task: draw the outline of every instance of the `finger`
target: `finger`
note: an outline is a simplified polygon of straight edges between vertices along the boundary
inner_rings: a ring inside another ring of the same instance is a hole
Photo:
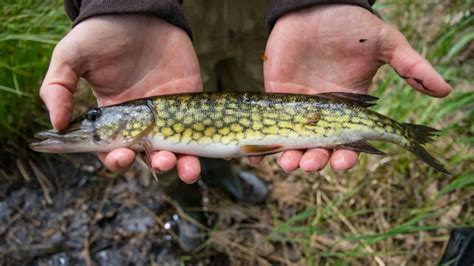
[[[303,151],[299,150],[290,150],[283,152],[283,153],[278,161],[278,163],[282,168],[284,171],[288,173],[293,171],[297,169],[301,158],[303,154]]]
[[[178,175],[183,182],[190,184],[196,182],[199,176],[201,169],[200,165],[199,160],[196,156],[186,155],[179,155],[177,158],[177,169]]]
[[[336,171],[345,171],[350,169],[356,165],[358,158],[358,153],[354,151],[348,150],[336,150],[331,157],[330,160],[331,167]]]
[[[174,153],[167,151],[159,151],[157,152],[152,152],[151,157],[151,165],[154,170],[158,172],[166,172],[170,170],[175,167],[177,163],[177,159]]]
[[[300,168],[305,171],[310,172],[318,171],[323,169],[327,164],[331,153],[330,150],[317,148],[313,148],[315,149],[308,149],[302,157],[299,164]]]
[[[413,49],[405,38],[397,29],[390,27],[387,34],[390,34],[390,37],[385,38],[385,42],[390,43],[386,45],[387,48],[388,58],[383,60],[392,66],[400,76],[406,80],[408,84],[417,90],[425,94],[436,97],[444,97],[450,93],[451,88],[443,78],[436,71],[431,64]]]
[[[122,171],[127,169],[133,162],[135,158],[135,153],[133,150],[126,148],[119,148],[117,149],[112,151],[108,153],[98,153],[99,158],[109,170],[116,172],[117,171]]]
[[[48,109],[51,123],[56,130],[64,129],[69,123],[74,106],[73,95],[79,79],[79,77],[67,62],[69,60],[65,54],[61,52],[62,46],[58,45],[53,53],[50,64],[46,75],[40,89],[40,96]]]
[[[248,160],[251,165],[257,165],[262,161],[264,157],[262,156],[250,156],[249,155]]]

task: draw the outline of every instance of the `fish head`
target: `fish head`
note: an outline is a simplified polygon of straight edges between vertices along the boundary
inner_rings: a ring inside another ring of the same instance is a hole
[[[134,102],[123,105],[119,105],[96,108],[92,109],[73,120],[69,124],[65,129],[59,131],[51,130],[39,132],[34,136],[42,141],[29,144],[33,151],[52,153],[100,152],[107,152],[120,147],[129,147],[136,143],[152,129],[154,124],[154,115],[153,110],[143,102]]]

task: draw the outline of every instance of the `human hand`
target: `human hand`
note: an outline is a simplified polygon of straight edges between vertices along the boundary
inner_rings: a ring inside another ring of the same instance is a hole
[[[320,5],[289,13],[278,19],[269,37],[265,52],[264,73],[265,89],[270,92],[279,92],[313,94],[334,91],[366,93],[369,86],[378,68],[387,62],[414,88],[425,94],[436,97],[443,97],[450,93],[451,88],[426,60],[413,50],[403,35],[398,29],[384,22],[368,11],[358,6],[329,4]],[[278,162],[284,170],[290,172],[299,167],[306,171],[320,171],[329,162],[334,170],[339,171],[350,169],[357,163],[358,155],[355,151],[337,150],[333,152],[327,149],[309,149],[305,151],[293,150],[284,152]],[[252,158],[251,162],[257,163],[260,158]]]
[[[48,109],[53,127],[58,130],[65,128],[70,120],[74,106],[73,95],[80,77],[84,77],[91,85],[99,106],[114,104],[129,100],[162,94],[201,91],[202,85],[197,58],[189,37],[184,31],[156,17],[143,15],[112,15],[93,17],[82,22],[72,29],[55,47],[47,73],[40,90],[40,95]],[[167,151],[154,151],[151,155],[151,165],[157,171],[167,171],[177,166],[178,175],[185,182],[194,182],[199,175],[200,167],[197,156],[177,155]],[[135,152],[127,148],[120,148],[108,153],[100,153],[99,157],[110,170],[117,171],[127,169],[135,158]]]

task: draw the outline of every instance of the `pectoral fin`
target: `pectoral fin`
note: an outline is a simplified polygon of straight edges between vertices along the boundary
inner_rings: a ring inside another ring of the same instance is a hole
[[[279,149],[283,146],[278,144],[277,144],[274,144],[270,145],[245,145],[241,146],[241,151],[247,155],[251,155],[268,154],[279,152]]]
[[[143,148],[145,152],[145,160],[144,160],[147,165],[148,168],[155,180],[158,182],[158,178],[152,166],[152,162],[151,155],[152,151],[153,151],[151,143],[147,141],[144,141],[142,144]]]
[[[377,149],[367,142],[365,141],[359,141],[357,142],[356,142],[344,144],[337,146],[338,149],[344,149],[361,152],[378,155],[385,155],[385,153]]]

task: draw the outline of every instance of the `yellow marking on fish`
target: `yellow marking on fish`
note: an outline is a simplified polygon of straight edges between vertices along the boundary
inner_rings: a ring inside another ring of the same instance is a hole
[[[192,136],[194,140],[198,140],[204,135],[202,133],[198,132],[194,132]]]
[[[142,132],[139,130],[134,130],[130,132],[130,135],[133,137],[139,136],[138,135]]]
[[[251,114],[251,117],[252,121],[260,121],[261,120],[261,116],[258,114]]]
[[[342,122],[346,122],[350,121],[350,116],[346,113],[344,115],[337,117],[340,119],[338,120]]]
[[[236,123],[235,123],[231,124],[231,125],[230,129],[235,132],[240,132],[244,129],[243,128],[240,124]]]
[[[360,124],[349,124],[347,125],[349,129],[354,130],[361,130],[365,128],[366,128],[366,127]]]
[[[163,135],[163,136],[168,137],[174,134],[174,133],[172,129],[168,127],[165,127],[161,129],[161,131]]]
[[[263,129],[263,125],[262,124],[257,122],[258,123],[253,123],[252,128],[253,129],[257,131],[261,129],[262,127]]]
[[[215,134],[217,135],[213,135],[212,138],[212,140],[215,142],[220,142],[221,140],[221,135]]]
[[[215,128],[211,127],[209,127],[205,129],[204,134],[204,135],[210,137],[208,136],[212,136],[216,131]]]
[[[269,126],[274,125],[276,124],[276,121],[274,120],[268,119],[264,118],[266,119],[263,119],[263,124],[266,125],[271,125]]]
[[[297,117],[294,117],[294,122],[297,123],[306,124],[308,121],[308,117],[299,116],[295,116]]]
[[[237,140],[243,140],[245,138],[245,134],[243,132],[239,132],[235,134]]]
[[[193,118],[190,116],[186,116],[183,120],[182,122],[187,125],[189,125],[193,122]]]
[[[161,120],[158,120],[155,122],[156,126],[161,127],[165,126],[166,122],[165,124],[165,121],[160,119]]]
[[[251,121],[249,119],[245,118],[242,119],[238,122],[245,127],[249,127],[251,125]]]
[[[275,126],[271,126],[263,128],[262,132],[266,134],[273,135],[277,135],[278,133],[279,128],[278,127],[274,125]]]
[[[375,123],[371,120],[363,120],[363,123],[369,127],[374,127],[375,125]]]
[[[344,123],[348,121],[349,117],[347,115],[347,117],[343,115],[344,116],[327,116],[325,119],[329,122],[333,122]]]
[[[195,121],[202,121],[205,117],[204,113],[196,113],[198,112],[194,113],[193,117]]]
[[[290,132],[290,130],[286,128],[280,128],[278,131],[279,134],[286,136],[288,136],[288,135]]]
[[[292,118],[292,116],[288,114],[283,113],[285,114],[280,114],[280,119],[283,120],[291,120]]]
[[[175,135],[168,137],[167,140],[175,143],[179,143],[181,139],[180,136],[181,135],[176,134]]]
[[[360,123],[364,121],[359,117],[355,116],[357,117],[353,117],[351,120],[351,122],[356,123]]]
[[[184,141],[189,142],[191,139],[192,141],[192,136],[193,132],[192,129],[187,128],[182,134],[182,137]]]
[[[222,137],[221,141],[223,142],[221,143],[228,144],[233,141],[234,141],[235,137],[235,134],[232,132],[231,132],[227,135]]]
[[[210,144],[211,142],[211,138],[209,137],[201,137],[197,142],[199,143],[197,144],[203,145]]]
[[[280,121],[279,123],[278,121],[278,126],[282,128],[293,128],[293,124],[289,122],[285,121]]]
[[[324,120],[319,120],[317,126],[315,127],[330,127],[331,125],[331,124]],[[311,126],[313,125],[308,125]]]
[[[178,124],[175,124],[174,123],[173,128],[176,133],[180,133],[183,132],[185,128],[183,124],[181,123],[176,123]]]
[[[325,115],[329,116],[333,115],[333,111],[332,110],[324,109],[320,111],[323,115]]]
[[[223,123],[229,124],[235,121],[235,117],[231,116],[225,116],[223,120],[225,122]]]
[[[193,125],[193,129],[197,131],[203,131],[205,127],[204,126],[204,125],[200,123],[196,123]]]
[[[175,113],[175,116],[176,120],[181,121],[185,116],[186,115],[182,112],[179,112]]]
[[[278,118],[278,114],[276,113],[265,113],[264,116],[269,119],[276,119]]]
[[[229,134],[230,130],[229,128],[225,127],[226,128],[222,128],[218,130],[219,134],[224,135],[225,135]]]

